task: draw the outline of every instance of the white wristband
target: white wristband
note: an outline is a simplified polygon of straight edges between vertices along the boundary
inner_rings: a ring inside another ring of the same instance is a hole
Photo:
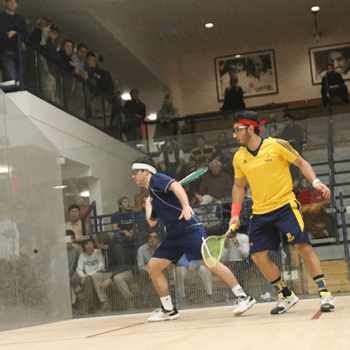
[[[318,183],[322,183],[321,182],[317,177],[312,183],[313,186]]]

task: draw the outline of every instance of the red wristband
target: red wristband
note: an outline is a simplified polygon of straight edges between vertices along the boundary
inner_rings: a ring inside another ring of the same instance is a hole
[[[233,203],[231,207],[231,217],[235,216],[239,216],[241,209],[241,205],[236,203]]]

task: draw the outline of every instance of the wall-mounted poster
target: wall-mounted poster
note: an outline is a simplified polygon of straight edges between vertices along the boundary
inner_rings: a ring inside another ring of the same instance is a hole
[[[317,47],[309,49],[309,53],[311,69],[312,81],[313,85],[321,84],[322,79],[326,72],[329,63],[333,63],[335,72],[337,72],[341,74],[344,80],[350,80],[350,43],[346,43],[342,44],[338,44],[327,46]]]
[[[244,97],[251,97],[278,93],[275,59],[274,54],[274,50],[269,50],[265,51],[255,52],[250,53],[238,54],[222,57],[217,57],[214,59],[217,85],[217,91],[218,101],[224,101],[225,90],[230,86],[231,77],[238,79],[238,85],[242,87],[244,95]]]

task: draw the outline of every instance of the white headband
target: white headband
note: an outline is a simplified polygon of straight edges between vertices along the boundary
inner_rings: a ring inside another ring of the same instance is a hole
[[[135,163],[133,164],[132,165],[132,170],[143,170],[147,169],[148,170],[153,174],[155,174],[157,172],[156,168],[153,167],[153,166],[143,163]]]

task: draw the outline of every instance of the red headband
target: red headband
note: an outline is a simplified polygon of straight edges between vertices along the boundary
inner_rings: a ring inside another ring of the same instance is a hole
[[[241,119],[236,123],[241,123],[242,125],[246,125],[250,126],[251,125],[255,127],[258,127],[259,128],[259,132],[262,134],[263,132],[260,127],[260,126],[265,124],[267,122],[265,121],[261,121],[258,125],[258,123],[252,120],[245,119]]]

